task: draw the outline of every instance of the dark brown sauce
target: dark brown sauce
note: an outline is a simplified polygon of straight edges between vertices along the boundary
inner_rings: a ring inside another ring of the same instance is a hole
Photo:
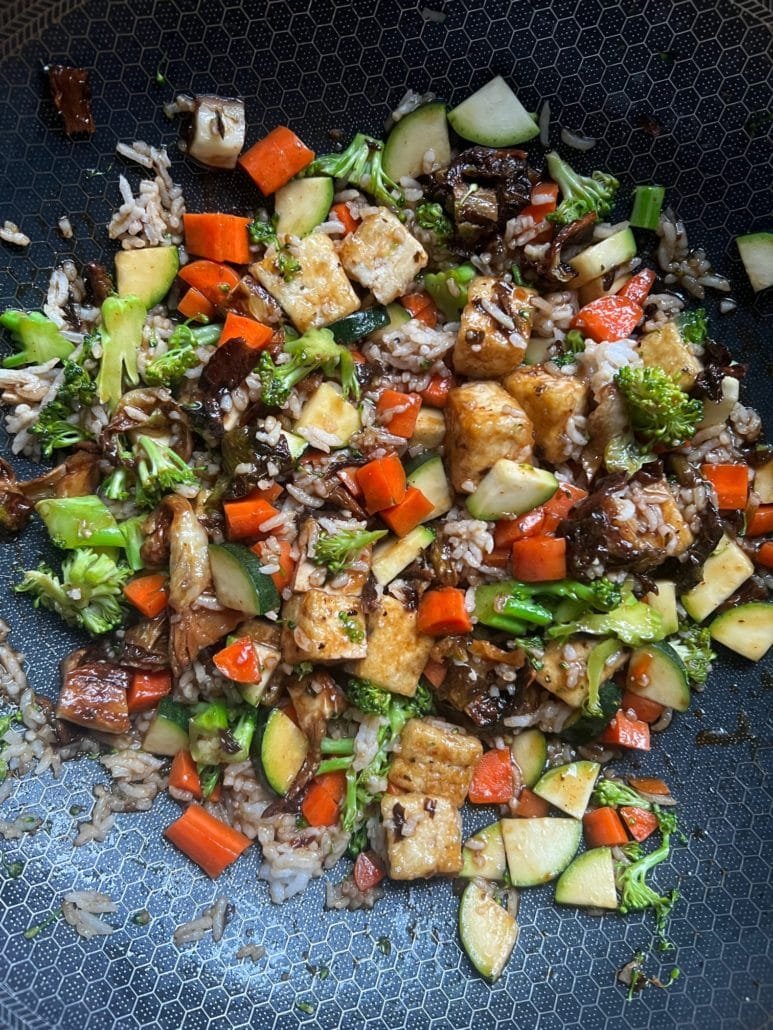
[[[703,729],[696,734],[696,745],[701,746],[715,745],[726,747],[740,745],[748,742],[754,745],[758,743],[758,738],[751,731],[751,726],[747,715],[743,710],[738,713],[736,729],[732,732],[722,729],[715,730]]]

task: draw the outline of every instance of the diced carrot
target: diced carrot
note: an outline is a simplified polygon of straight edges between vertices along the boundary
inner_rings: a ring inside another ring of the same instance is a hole
[[[468,793],[468,800],[474,804],[503,804],[511,800],[514,791],[513,770],[510,750],[493,748],[484,752],[475,765]]]
[[[535,226],[546,220],[547,215],[555,211],[555,203],[548,202],[543,204],[536,204],[532,203],[524,207],[519,213],[519,218],[531,218]],[[539,240],[539,237],[534,238]]]
[[[251,845],[251,839],[208,813],[198,804],[192,803],[181,816],[164,831],[166,837],[188,857],[197,864],[213,879],[217,877]]]
[[[305,796],[301,805],[301,812],[311,827],[332,826],[337,822],[341,804],[346,790],[346,779],[344,771],[325,773],[314,778],[307,789]]]
[[[216,308],[221,307],[228,294],[241,281],[238,273],[227,265],[207,260],[198,260],[185,265],[178,272],[179,277],[190,286],[196,289]]]
[[[354,466],[347,466],[336,471],[336,474],[346,488],[355,498],[359,498],[363,495],[356,477],[357,468]]]
[[[558,184],[549,180],[537,182],[531,189],[530,201],[532,205],[541,206],[545,206],[552,205],[552,210],[556,209],[559,190]]]
[[[628,673],[628,678],[632,684],[646,687],[649,683],[650,670],[652,665],[652,655],[644,651],[632,659],[629,664]]]
[[[589,495],[583,488],[566,483],[560,483],[554,495],[542,506],[545,516],[543,531],[547,534],[555,532],[560,522],[567,517],[572,508]]]
[[[250,637],[246,636],[237,639],[218,652],[213,657],[213,661],[218,670],[225,676],[237,683],[254,683],[259,681],[261,676],[261,667],[254,643]]]
[[[158,615],[166,608],[168,601],[167,578],[165,574],[159,573],[152,573],[136,577],[129,581],[123,588],[124,595],[141,614],[148,618],[153,618]]]
[[[430,659],[425,666],[423,671],[423,675],[433,687],[438,688],[443,684],[448,672],[447,666],[443,662]]]
[[[543,818],[549,815],[550,806],[548,802],[534,793],[530,788],[522,787],[516,803],[512,807],[515,815],[524,818]]]
[[[248,234],[249,218],[215,212],[213,213],[185,213],[184,218],[184,227],[186,248],[191,253],[203,258],[219,262],[227,261],[236,264],[247,264],[250,260],[249,239]]]
[[[379,856],[373,851],[362,851],[356,858],[353,871],[354,881],[359,891],[366,892],[379,884],[385,875],[385,871],[383,863]]]
[[[273,336],[273,330],[267,326],[251,318],[240,315],[229,311],[225,320],[219,342],[219,345],[237,337],[243,339],[255,350],[262,350],[269,344]]]
[[[402,537],[406,535],[417,526],[432,512],[434,505],[417,487],[409,486],[403,499],[399,504],[378,512],[381,518],[397,536]]]
[[[662,715],[664,711],[664,707],[658,703],[631,691],[625,691],[622,697],[621,704],[621,710],[624,712],[633,711],[638,719],[649,724],[656,722]]]
[[[172,679],[171,674],[168,670],[148,671],[138,670],[133,673],[131,684],[127,692],[127,707],[130,714],[148,711],[156,707],[161,699],[169,694],[172,688]]]
[[[748,466],[741,464],[703,464],[701,468],[703,476],[711,483],[717,495],[719,510],[737,510],[745,508],[747,503],[749,486],[748,473]]]
[[[202,797],[202,791],[200,779],[196,764],[188,750],[179,750],[172,761],[169,773],[169,786],[189,793],[199,801]]]
[[[413,435],[421,405],[421,398],[419,394],[413,393],[404,393],[390,389],[383,389],[377,401],[377,414],[388,431],[393,435],[408,439]]]
[[[384,457],[374,460],[356,470],[355,475],[363,495],[366,509],[370,515],[399,504],[403,500],[407,489],[405,471],[397,454],[392,453]]]
[[[658,829],[659,823],[654,813],[642,808],[634,806],[624,806],[619,809],[623,823],[632,837],[638,842],[642,842]]]
[[[566,557],[566,539],[546,536],[536,536],[515,541],[512,546],[512,558],[514,577],[525,582],[543,582],[563,579],[567,576]]]
[[[473,625],[465,604],[465,590],[448,586],[426,591],[422,597],[418,607],[417,626],[419,632],[432,636],[442,636],[469,633]]]
[[[260,541],[252,546],[251,550],[266,564],[278,564],[280,568],[278,572],[271,574],[272,581],[279,592],[291,584],[296,563],[292,556],[292,547],[289,541],[282,537],[273,537]]]
[[[252,493],[246,497],[238,500],[224,502],[223,506],[229,539],[238,540],[258,536],[262,531],[262,525],[277,515],[279,511],[266,500]]]
[[[612,342],[627,338],[643,318],[643,310],[641,306],[623,297],[613,295],[598,298],[586,305],[578,311],[571,323],[572,327],[579,329],[596,342]]]
[[[411,293],[400,298],[400,302],[405,309],[411,314],[414,319],[421,322],[430,328],[434,328],[437,324],[438,314],[438,309],[431,297],[425,293]]]
[[[441,376],[437,374],[433,374],[430,379],[428,386],[420,393],[421,398],[428,406],[441,409],[447,407],[449,391],[455,386],[455,381],[452,376]]]
[[[343,202],[335,204],[331,207],[331,213],[344,227],[344,235],[347,235],[357,230],[359,223],[359,219],[355,218],[352,214],[347,203]]]
[[[215,316],[215,307],[200,291],[193,287],[190,287],[181,298],[177,306],[178,311],[187,319],[191,319],[199,321],[209,321]]]
[[[628,781],[631,787],[640,792],[646,794],[661,795],[666,797],[670,796],[670,789],[666,783],[662,779],[654,777],[629,777]]]
[[[620,846],[628,842],[628,837],[616,809],[612,807],[602,807],[586,813],[583,817],[583,827],[586,842],[589,848]]]
[[[646,268],[641,271],[628,280],[622,288],[618,291],[617,296],[642,306],[651,290],[656,278],[656,273],[652,269]]]
[[[648,724],[642,720],[629,718],[625,712],[619,710],[610,723],[599,737],[599,741],[614,746],[646,751],[650,750],[650,729]]]
[[[502,547],[496,547],[485,556],[485,564],[498,568],[505,568],[510,564],[511,558],[511,547],[506,546]]]
[[[773,541],[766,541],[759,547],[756,553],[756,559],[759,564],[766,568],[773,568]]]
[[[239,164],[255,183],[264,195],[268,196],[284,185],[314,159],[314,152],[304,145],[298,136],[285,126],[278,126],[265,137],[256,143],[239,158]]]
[[[494,542],[496,547],[511,547],[515,541],[534,536],[543,535],[543,529],[545,518],[544,508],[540,506],[516,518],[499,520],[495,523],[494,534]]]
[[[748,523],[746,531],[746,535],[750,537],[766,535],[773,532],[773,504],[759,506],[754,513]]]

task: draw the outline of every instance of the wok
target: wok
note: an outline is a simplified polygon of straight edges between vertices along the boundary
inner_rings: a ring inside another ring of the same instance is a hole
[[[281,908],[270,905],[265,884],[256,883],[254,853],[212,884],[163,841],[160,830],[174,818],[175,803],[160,797],[151,813],[122,816],[105,844],[72,850],[74,805],[89,806],[99,763],[69,762],[59,782],[46,776],[20,784],[5,808],[46,814],[47,830],[1,845],[5,863],[24,862],[20,877],[0,871],[0,1025],[12,1028],[203,1027],[563,1027],[762,1027],[773,1012],[773,970],[771,966],[770,671],[724,654],[704,694],[658,739],[651,754],[630,760],[626,768],[666,774],[679,801],[685,838],[658,879],[677,883],[682,896],[669,923],[674,953],[651,952],[646,969],[665,978],[676,964],[682,974],[666,991],[652,987],[629,1003],[614,974],[640,949],[650,952],[654,932],[649,915],[602,918],[555,907],[550,888],[522,891],[519,941],[504,977],[491,988],[475,975],[456,940],[456,900],[448,883],[393,885],[373,912],[324,912],[322,881]],[[750,369],[746,389],[753,403],[773,416],[770,386],[770,320],[759,297],[754,304],[732,240],[736,234],[770,227],[770,16],[765,3],[659,1],[637,4],[597,0],[426,2],[443,20],[414,3],[267,2],[63,0],[5,4],[0,37],[0,152],[2,156],[1,217],[15,220],[34,241],[26,252],[0,251],[1,306],[37,307],[52,264],[73,253],[82,262],[104,253],[108,215],[117,204],[118,140],[174,141],[176,129],[160,111],[175,89],[245,96],[250,140],[285,120],[319,150],[329,149],[328,130],[383,132],[383,120],[409,87],[457,102],[495,73],[505,74],[530,110],[549,98],[555,124],[598,138],[597,147],[576,162],[616,173],[625,184],[663,182],[695,245],[705,245],[716,268],[732,277],[740,310],[712,324]],[[25,653],[34,689],[55,697],[58,660],[76,641],[56,620],[11,593],[9,586],[47,551],[35,533],[1,551],[0,614],[14,626],[13,642]],[[52,60],[91,68],[97,133],[91,141],[67,141],[46,94],[41,67]],[[85,942],[60,920],[27,941],[23,930],[44,921],[64,891],[102,889],[118,902],[114,935]],[[255,195],[236,174],[216,177],[175,156],[174,171],[194,209],[229,201],[232,209],[255,203]],[[173,927],[198,913],[221,893],[233,900],[236,910],[222,941],[178,951],[171,942]],[[267,949],[258,965],[234,962],[234,953],[247,938]],[[69,242],[56,235],[56,220],[68,212],[77,235]],[[145,927],[131,920],[143,908],[152,915]]]

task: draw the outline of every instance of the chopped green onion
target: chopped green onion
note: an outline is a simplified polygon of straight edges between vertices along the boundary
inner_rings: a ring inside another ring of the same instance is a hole
[[[665,187],[656,185],[649,186],[637,186],[634,191],[634,198],[630,222],[633,227],[644,229],[655,230],[658,224],[665,196]]]

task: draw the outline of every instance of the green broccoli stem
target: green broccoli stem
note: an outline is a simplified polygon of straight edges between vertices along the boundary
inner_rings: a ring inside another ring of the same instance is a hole
[[[55,545],[64,549],[73,549],[81,547],[124,547],[124,538],[114,516],[101,499],[96,494],[77,497],[50,498],[38,501],[35,507]]]
[[[39,312],[26,313],[18,310],[7,310],[0,317],[0,324],[9,331],[17,351],[3,359],[2,367],[13,369],[28,365],[39,365],[55,358],[65,359],[73,352],[74,346],[61,333],[55,324]]]
[[[354,747],[354,737],[347,738],[324,738],[321,743],[320,750],[322,754],[342,756],[353,755]]]
[[[654,231],[658,225],[665,195],[665,187],[657,185],[646,185],[635,187],[630,223],[634,227]]]
[[[187,327],[193,339],[194,346],[213,346],[218,343],[222,332],[223,325],[215,322],[203,325],[191,325]]]
[[[317,769],[317,775],[348,770],[351,767],[353,759],[350,755],[349,757],[340,757],[332,758],[321,761]]]
[[[143,529],[146,516],[135,516],[119,524],[119,528],[123,537],[126,560],[132,571],[139,571],[145,567],[141,554],[141,549],[145,539]]]
[[[100,332],[102,352],[97,379],[97,390],[99,401],[108,404],[112,410],[118,403],[123,393],[123,377],[134,387],[139,381],[137,357],[141,344],[147,311],[141,300],[135,296],[120,297],[109,296],[102,305],[102,326]]]

